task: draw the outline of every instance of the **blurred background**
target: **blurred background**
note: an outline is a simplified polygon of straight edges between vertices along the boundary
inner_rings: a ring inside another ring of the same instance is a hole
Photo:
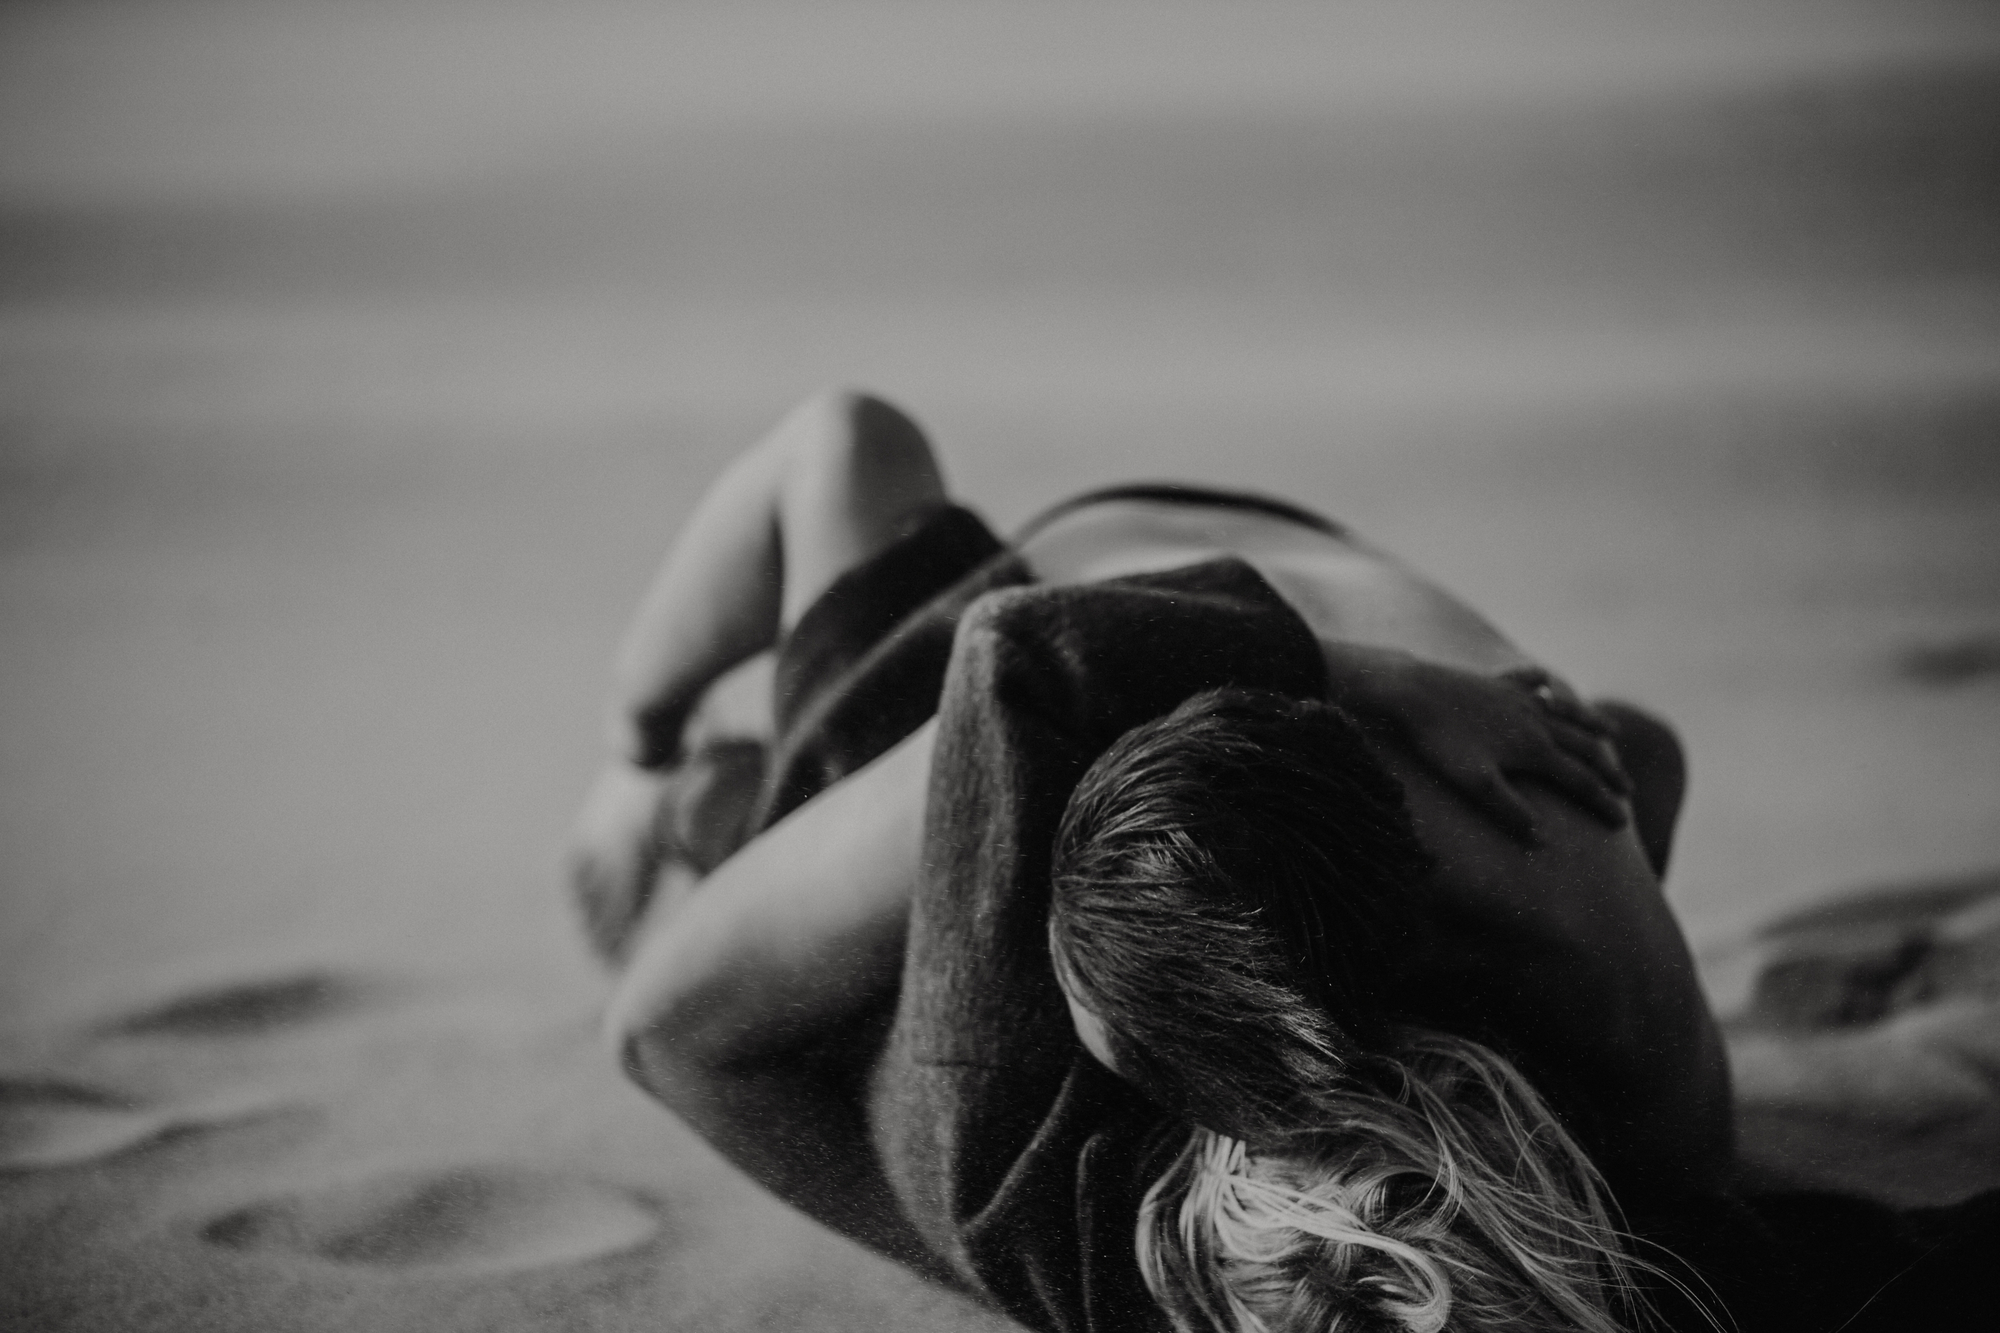
[[[1589,691],[1643,699],[1682,726],[1694,779],[1669,892],[1699,944],[1831,890],[2000,865],[2000,12],[1987,4],[1880,2],[1109,4],[286,3],[52,0],[0,10],[0,1000],[12,1017],[85,1011],[251,959],[356,960],[563,989],[595,984],[558,889],[562,830],[597,755],[602,663],[655,558],[720,464],[808,389],[858,383],[902,403],[934,432],[955,485],[1003,525],[1077,486],[1140,475],[1253,486],[1330,510],[1454,587]]]
[[[927,423],[956,487],[1003,527],[1077,487],[1142,476],[1255,487],[1332,512],[1455,588],[1586,691],[1644,700],[1681,726],[1693,784],[1667,889],[1726,1008],[1750,980],[1727,943],[1777,913],[1848,890],[2000,870],[2000,7],[1924,0],[1356,0],[1352,3],[623,3],[619,0],[0,0],[0,1253],[0,1324],[53,1329],[986,1328],[1000,1323],[835,1239],[757,1192],[622,1079],[594,1036],[604,984],[570,915],[559,866],[567,822],[598,759],[606,657],[654,562],[717,469],[807,391],[841,382],[876,389]],[[1910,1202],[1952,1199],[1992,1173],[1990,1009],[1968,1008],[1942,1064],[1857,1036],[1847,1065],[1759,1064],[1749,1156]],[[1909,1093],[1899,1140],[1814,1114],[1847,1086]]]

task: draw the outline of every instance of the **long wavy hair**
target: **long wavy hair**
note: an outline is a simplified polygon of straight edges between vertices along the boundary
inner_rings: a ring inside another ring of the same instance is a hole
[[[1103,1022],[1115,1068],[1180,1119],[1163,1132],[1170,1162],[1146,1194],[1135,1235],[1140,1268],[1151,1294],[1183,1333],[1332,1333],[1336,1330],[1628,1329],[1649,1323],[1647,1285],[1684,1285],[1634,1253],[1603,1178],[1548,1105],[1505,1057],[1477,1041],[1400,1022],[1394,1003],[1396,962],[1423,929],[1403,906],[1431,868],[1410,824],[1401,789],[1348,718],[1332,706],[1255,692],[1217,690],[1123,737],[1088,771],[1069,803],[1055,847],[1051,944],[1065,987]]]

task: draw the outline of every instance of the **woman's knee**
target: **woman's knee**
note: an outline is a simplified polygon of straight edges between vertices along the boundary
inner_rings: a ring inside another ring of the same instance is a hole
[[[782,502],[817,507],[837,505],[859,516],[933,505],[943,497],[943,483],[932,449],[922,429],[906,413],[879,397],[856,390],[844,389],[816,393],[793,410],[778,430],[787,438]]]
[[[879,397],[853,390],[833,390],[814,395],[792,411],[772,438],[783,452],[778,511],[785,570],[784,620],[789,624],[834,579],[906,535],[948,502],[942,475],[924,432],[909,416]]]

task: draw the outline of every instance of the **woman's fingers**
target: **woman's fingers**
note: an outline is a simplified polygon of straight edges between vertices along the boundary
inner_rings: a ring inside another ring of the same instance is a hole
[[[1552,692],[1537,696],[1551,716],[1556,720],[1599,736],[1608,736],[1611,729],[1607,721],[1565,685],[1558,689],[1552,688]]]
[[[1614,828],[1622,826],[1627,816],[1621,793],[1609,785],[1597,769],[1560,751],[1552,751],[1530,772],[1534,776],[1550,783],[1601,821]]]
[[[1598,735],[1610,735],[1610,724],[1578,695],[1566,681],[1541,667],[1522,667],[1502,673],[1502,677],[1523,690],[1550,718]]]
[[[1526,668],[1506,673],[1509,680],[1526,691],[1541,724],[1536,729],[1547,748],[1529,758],[1521,772],[1547,780],[1610,826],[1620,827],[1627,817],[1622,799],[1631,793],[1631,784],[1613,744],[1609,723],[1575,693],[1567,683],[1543,668]]]
[[[1622,826],[1628,817],[1623,800],[1632,787],[1609,737],[1609,723],[1559,679],[1540,667],[1511,671],[1496,679],[1430,664],[1404,662],[1380,678],[1363,676],[1376,686],[1356,709],[1406,741],[1438,776],[1509,835],[1534,846],[1535,817],[1520,788],[1523,782],[1535,782],[1560,794],[1612,828]]]
[[[1533,814],[1495,758],[1484,748],[1461,745],[1455,733],[1448,729],[1421,729],[1410,733],[1418,754],[1437,776],[1510,836],[1531,846],[1536,844]]]
[[[1504,774],[1497,769],[1487,768],[1476,773],[1456,784],[1472,803],[1490,818],[1508,835],[1530,846],[1538,845],[1533,812],[1516,792]]]
[[[1518,792],[1518,782],[1525,779],[1547,785],[1611,828],[1621,827],[1628,818],[1621,791],[1609,784],[1596,768],[1552,747],[1541,748],[1530,764],[1502,767],[1466,764],[1445,769],[1443,776],[1509,835],[1532,846],[1537,842],[1534,813]]]
[[[1628,796],[1631,791],[1631,785],[1615,746],[1604,736],[1577,728],[1559,724],[1550,726],[1549,734],[1556,747],[1572,758],[1588,765],[1609,788],[1619,796]]]
[[[621,955],[630,932],[644,911],[665,855],[658,818],[666,788],[666,779],[615,761],[605,769],[591,790],[571,838],[570,886],[591,938],[602,957],[613,961]]]
[[[1628,814],[1622,799],[1630,794],[1631,784],[1606,733],[1603,720],[1564,687],[1558,689],[1544,681],[1533,696],[1532,718],[1526,725],[1513,763],[1502,760],[1502,769],[1511,777],[1538,780],[1555,789],[1612,828],[1623,826]],[[1533,675],[1546,678],[1547,673],[1536,671]]]

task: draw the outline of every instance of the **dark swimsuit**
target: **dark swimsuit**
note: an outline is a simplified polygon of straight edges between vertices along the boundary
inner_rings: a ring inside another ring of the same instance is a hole
[[[1052,505],[1029,520],[1014,534],[1014,543],[1020,544],[1059,518],[1096,504],[1119,501],[1136,501],[1252,511],[1288,520],[1343,540],[1349,535],[1343,526],[1315,512],[1281,500],[1252,493],[1228,491],[1176,483],[1128,483],[1091,490]]]

